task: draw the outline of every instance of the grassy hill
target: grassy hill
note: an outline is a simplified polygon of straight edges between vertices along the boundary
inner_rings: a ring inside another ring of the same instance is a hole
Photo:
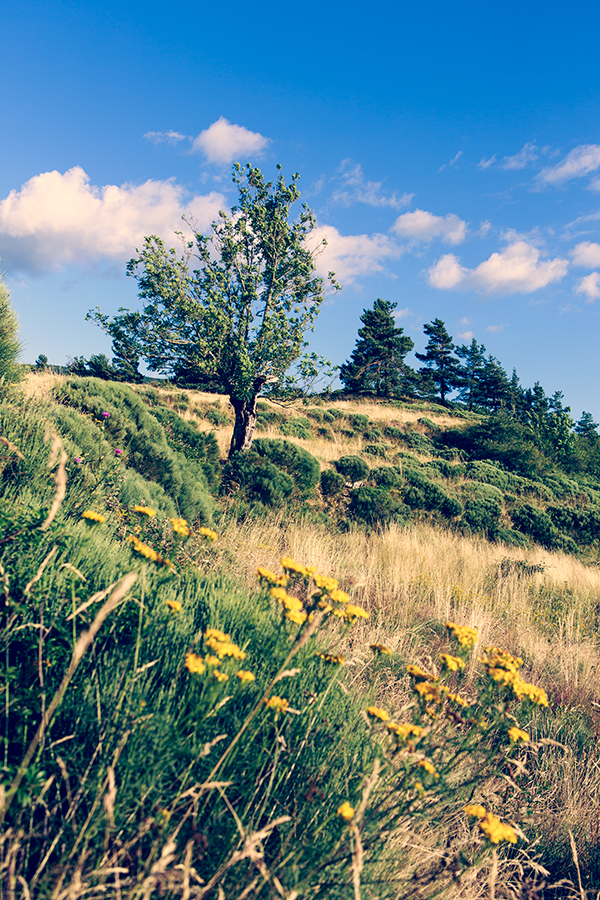
[[[225,397],[192,391],[32,374],[23,388],[6,393],[0,405],[0,560],[4,589],[4,790],[9,798],[0,861],[0,883],[7,897],[364,897],[568,897],[580,875],[589,894],[600,888],[598,821],[600,788],[596,757],[600,699],[596,676],[599,659],[600,575],[597,567],[600,484],[589,474],[565,473],[486,418],[433,405],[310,400],[292,408],[261,400],[254,448],[241,460],[225,461],[233,421]],[[465,815],[464,806],[480,807],[510,826],[511,838],[494,843],[493,819]],[[476,647],[460,644],[447,621],[476,630]]]

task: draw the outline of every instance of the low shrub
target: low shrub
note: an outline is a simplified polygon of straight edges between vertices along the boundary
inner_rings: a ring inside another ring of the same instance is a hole
[[[310,421],[304,417],[295,417],[284,422],[280,428],[282,434],[307,440],[312,439],[312,431]]]
[[[291,476],[284,472],[268,459],[254,450],[233,455],[224,466],[222,474],[222,491],[226,494],[259,501],[266,506],[278,506],[290,497],[294,488],[294,482]]]
[[[289,475],[293,480],[296,491],[300,496],[305,497],[314,491],[319,481],[320,475],[319,461],[306,450],[288,441],[274,439],[256,438],[253,444],[254,451],[276,465],[281,470]]]
[[[500,490],[490,485],[473,482],[466,484],[463,489],[464,511],[462,520],[472,531],[477,532],[491,533],[498,527],[503,507],[503,496]]]
[[[369,428],[369,420],[367,415],[361,414],[350,414],[349,419],[351,426],[354,431],[362,432]]]
[[[344,477],[336,471],[329,469],[322,471],[320,478],[320,485],[322,493],[326,496],[331,497],[341,494],[345,489],[346,482]]]
[[[404,478],[401,470],[396,467],[387,467],[383,466],[371,470],[370,477],[377,487],[386,489],[395,488],[400,488],[404,482]]]
[[[349,513],[353,518],[371,525],[380,524],[393,520],[402,520],[410,517],[410,511],[406,505],[388,491],[380,488],[363,485],[352,492]]]
[[[512,511],[511,517],[517,529],[529,536],[538,543],[550,549],[561,546],[561,538],[559,530],[553,523],[549,515],[543,510],[530,504],[526,503]]]
[[[353,483],[363,480],[367,478],[370,470],[368,464],[360,457],[352,455],[341,457],[341,458],[334,462],[335,469],[348,480]]]

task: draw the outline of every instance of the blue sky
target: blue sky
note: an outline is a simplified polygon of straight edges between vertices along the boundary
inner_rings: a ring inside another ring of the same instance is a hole
[[[367,7],[336,3],[310,8],[271,3],[212,5],[184,0],[171,8],[131,0],[127,3],[19,2],[2,11],[0,186],[0,264],[21,320],[26,362],[45,352],[51,362],[64,364],[68,357],[110,351],[106,337],[83,317],[96,304],[109,313],[137,303],[135,282],[125,277],[125,264],[147,233],[159,233],[168,240],[188,211],[203,225],[234,200],[230,177],[232,159],[257,164],[271,177],[280,162],[287,176],[298,170],[303,198],[316,212],[319,232],[329,241],[322,267],[334,269],[344,289],[323,306],[311,348],[342,364],[353,349],[361,312],[379,296],[398,303],[398,321],[421,351],[424,345],[423,324],[440,316],[458,343],[477,339],[527,386],[539,379],[549,394],[561,389],[577,417],[585,408],[599,420],[598,335],[600,300],[600,78],[597,49],[600,8],[597,3],[483,5],[479,3],[372,3]]]

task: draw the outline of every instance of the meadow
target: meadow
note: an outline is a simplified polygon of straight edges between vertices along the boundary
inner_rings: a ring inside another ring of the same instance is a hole
[[[314,399],[292,406],[261,400],[255,446],[242,464],[225,460],[233,420],[224,397],[156,385],[128,386],[33,372],[24,385],[5,390],[0,405],[0,573],[3,589],[3,831],[0,850],[1,898],[300,898],[592,898],[600,891],[599,656],[600,576],[594,527],[600,485],[551,469],[529,477],[455,447],[452,436],[478,424],[481,417],[426,404]]]

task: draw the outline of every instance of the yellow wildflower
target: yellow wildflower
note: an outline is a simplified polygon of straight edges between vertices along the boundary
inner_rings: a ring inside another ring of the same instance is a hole
[[[457,640],[461,646],[468,647],[474,646],[477,641],[478,635],[477,629],[467,626],[459,626],[452,622],[446,623],[446,627]]]
[[[384,645],[379,643],[369,644],[371,650],[377,655],[391,655],[392,652],[391,649]]]
[[[516,726],[514,726],[509,729],[508,734],[511,742],[515,743],[520,740],[526,742],[530,740],[530,737],[528,733],[520,729]]]
[[[203,527],[198,528],[196,533],[201,536],[209,540],[214,541],[218,540],[218,534],[210,528]]]
[[[220,662],[220,659],[216,656],[211,655],[213,654],[207,654],[206,658],[205,656],[205,661],[208,666],[218,666]]]
[[[134,535],[130,535],[126,538],[128,542],[132,543],[134,551],[154,562],[166,562],[156,551],[146,544],[141,541]]]
[[[205,640],[206,645],[216,653],[220,660],[225,656],[228,656],[241,661],[246,658],[246,653],[233,643],[229,642],[223,642],[214,637],[207,637]]]
[[[136,505],[134,508],[134,512],[140,513],[145,515],[150,518],[154,517],[157,514],[155,510],[149,507],[140,505]]]
[[[179,535],[186,537],[190,535],[190,529],[186,520],[182,518],[171,518],[170,521],[174,532]]]
[[[440,704],[442,701],[442,695],[444,691],[444,688],[436,684],[421,681],[414,685],[414,689],[419,695],[422,698],[427,702],[434,702]]]
[[[198,674],[202,674],[207,670],[203,659],[195,653],[190,653],[186,654],[185,663],[186,667],[191,673]]]
[[[439,779],[439,774],[432,762],[426,759],[422,759],[418,765],[426,771],[437,779]]]
[[[352,622],[356,618],[365,618],[365,619],[369,617],[369,613],[359,607],[352,604],[348,604],[345,608],[343,612],[343,616],[347,621]]]
[[[421,668],[413,664],[409,664],[406,668],[407,674],[417,682],[426,681],[436,681],[435,677],[430,675],[422,670]]]
[[[285,587],[289,582],[287,575],[276,575],[268,569],[264,567],[258,567],[256,574],[259,579],[275,586]]]
[[[286,618],[296,624],[301,625],[305,622],[307,618],[307,612],[291,609],[285,615]]]
[[[219,682],[223,682],[228,680],[229,676],[225,673],[219,671],[215,669],[212,673],[213,677]]]
[[[450,655],[451,654],[442,653],[440,657],[442,661],[443,667],[449,669],[447,670],[455,672],[462,668],[463,670],[465,664],[462,658]]]
[[[379,719],[384,722],[389,722],[390,718],[389,714],[384,710],[380,708],[373,706],[369,706],[366,711],[368,715],[372,718]]]
[[[337,814],[342,817],[345,821],[350,822],[354,816],[355,810],[347,800],[337,809]]]
[[[333,601],[337,603],[348,603],[351,599],[349,595],[345,592],[337,588],[329,592],[329,598]]]
[[[406,740],[410,737],[418,737],[423,733],[423,728],[409,723],[398,724],[390,721],[386,725],[385,727],[400,740]]]
[[[276,714],[288,712],[287,711],[289,707],[289,702],[287,699],[276,696],[272,696],[264,701],[268,708],[274,710]]]
[[[447,695],[448,700],[455,703],[459,706],[464,707],[468,706],[468,702],[457,694],[449,693]]]
[[[217,629],[213,628],[209,628],[205,633],[205,638],[213,638],[219,641],[224,642],[228,642],[231,640],[230,636]]]
[[[180,612],[182,608],[181,602],[176,600],[167,600],[166,605],[175,613]]]
[[[497,844],[502,841],[506,841],[512,843],[517,843],[517,838],[514,830],[510,825],[503,823],[489,811],[486,816],[480,820],[479,827],[493,844]]]
[[[335,664],[342,665],[345,661],[345,657],[341,655],[336,655],[324,653],[319,653],[318,656],[325,662],[329,664]]]
[[[487,813],[486,809],[482,805],[476,804],[472,804],[464,807],[464,811],[470,816],[478,818],[484,818]]]
[[[82,517],[90,521],[101,523],[106,522],[106,516],[103,515],[92,510],[87,510],[82,513]]]
[[[331,604],[326,602],[326,601],[321,600],[318,604],[319,608],[323,610],[326,614],[332,612],[333,608]]]
[[[249,671],[240,670],[236,672],[236,676],[239,678],[242,683],[246,683],[251,682],[255,680],[254,674]]]
[[[549,703],[547,695],[543,689],[523,681],[519,677],[512,683],[512,688],[516,696],[520,700],[524,698],[537,705],[548,707]]]
[[[309,576],[309,573],[306,567],[300,564],[288,557],[281,558],[281,564],[283,569],[295,575],[305,578]]]
[[[499,648],[488,646],[479,661],[483,663],[488,671],[491,669],[503,669],[508,672],[515,673],[523,666],[523,660]]]
[[[315,573],[313,579],[317,588],[323,593],[330,593],[338,588],[338,582],[336,579]]]

